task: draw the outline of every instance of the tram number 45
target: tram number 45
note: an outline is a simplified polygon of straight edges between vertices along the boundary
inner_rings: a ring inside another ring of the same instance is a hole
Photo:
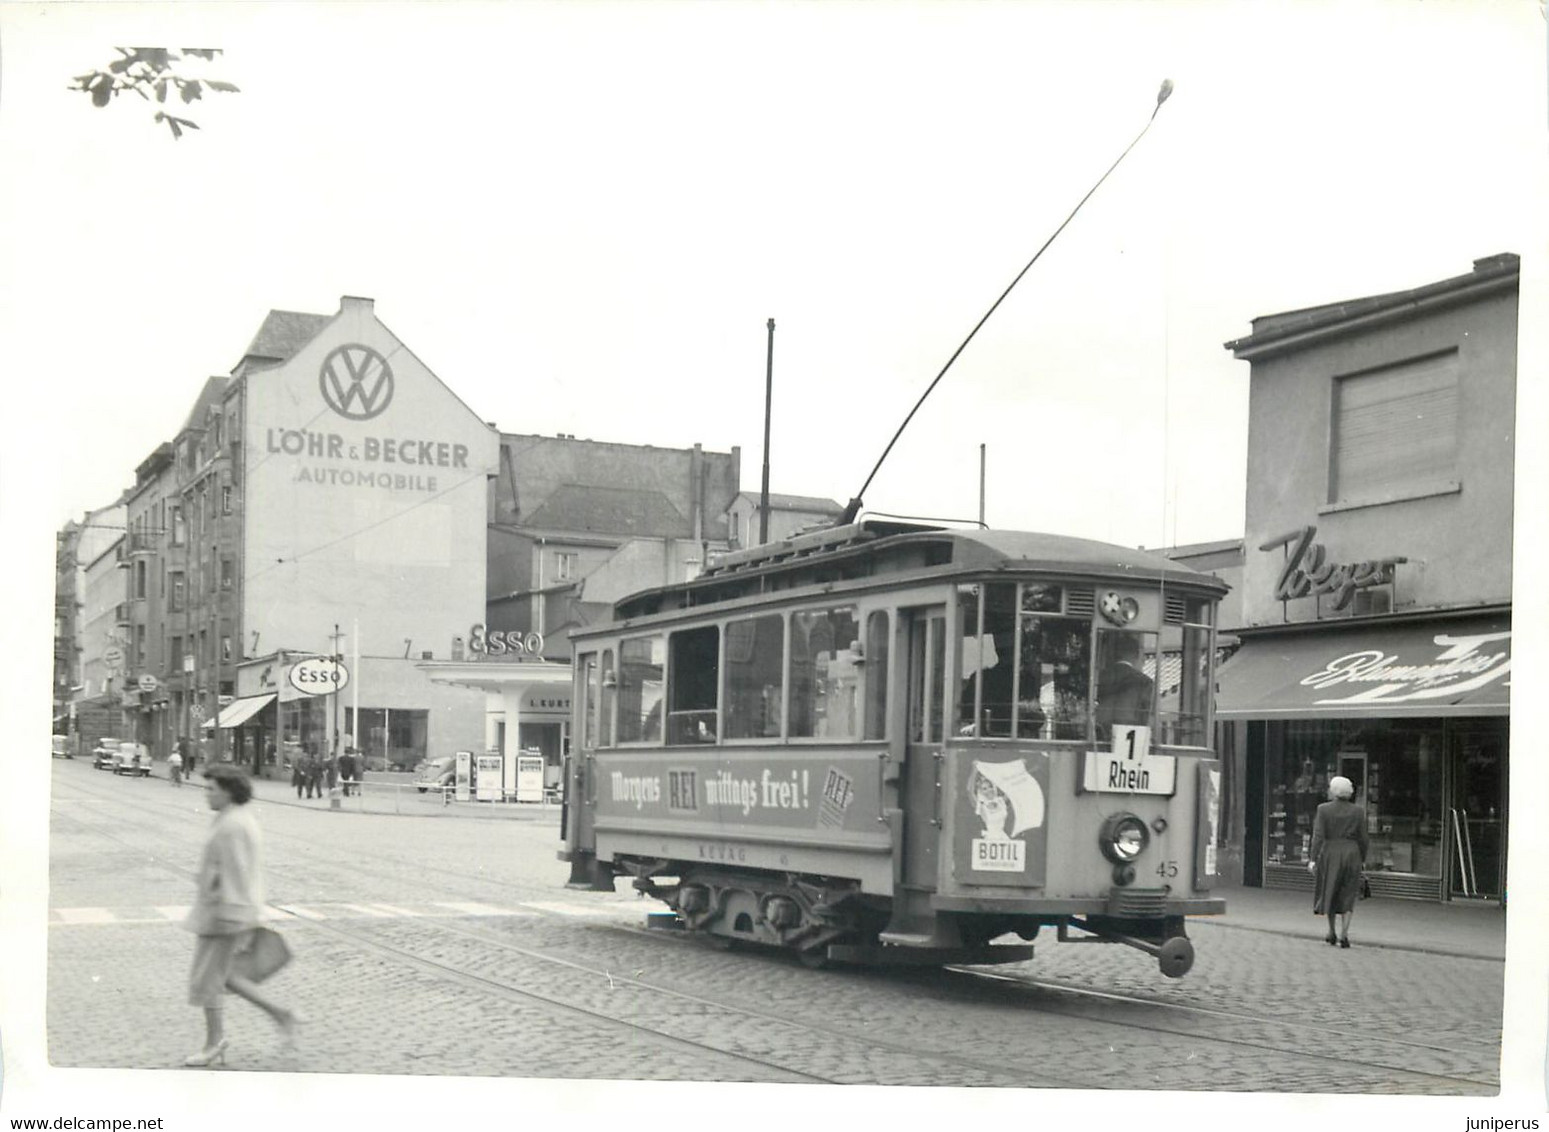
[[[1155,871],[1158,876],[1166,878],[1175,878],[1178,874],[1178,865],[1176,861],[1164,861],[1159,864]]]

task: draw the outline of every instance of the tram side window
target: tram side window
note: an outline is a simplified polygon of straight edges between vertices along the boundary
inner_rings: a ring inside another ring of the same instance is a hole
[[[1114,725],[1151,726],[1158,666],[1157,637],[1156,633],[1098,630],[1094,706],[1097,739],[1101,742],[1110,741]]]
[[[865,655],[866,673],[864,684],[866,709],[864,739],[886,739],[888,675],[888,655],[890,639],[889,614],[883,611],[874,611],[868,615]]]
[[[781,615],[772,614],[729,622],[726,626],[726,671],[724,737],[728,739],[778,737],[780,733],[783,671],[784,667],[784,622]]]
[[[594,749],[597,744],[596,716],[595,711],[599,698],[599,675],[596,655],[592,653],[579,654],[577,662],[580,677],[579,681],[581,692],[580,716],[582,723],[582,749]]]
[[[1017,693],[1017,735],[1021,738],[1056,740],[1081,740],[1087,737],[1089,671],[1091,666],[1091,622],[1085,619],[1022,614]]]
[[[860,669],[853,646],[858,638],[858,624],[853,607],[815,611],[803,611],[792,614],[788,736],[855,740],[860,736]]]
[[[1162,643],[1162,678],[1158,689],[1160,742],[1188,746],[1208,746],[1207,728],[1210,692],[1212,687],[1210,646],[1211,602],[1200,599],[1191,599],[1186,603],[1183,625],[1165,625]]]
[[[673,632],[669,635],[668,664],[668,716],[667,743],[672,744],[715,742],[717,737],[720,632],[717,625]]]
[[[982,613],[978,587],[961,591],[959,598],[961,622],[961,684],[959,696],[959,734],[1007,738],[1013,734],[1015,643],[1017,621],[1015,584],[991,583],[983,587]]]
[[[613,663],[613,649],[607,649],[602,652],[599,676],[598,717],[598,746],[611,747],[613,743],[614,700],[616,687],[616,680]]]
[[[921,743],[940,743],[943,739],[943,715],[945,692],[946,621],[943,616],[934,615],[912,621],[909,628],[908,693],[908,733],[910,741]]]
[[[619,743],[661,741],[666,648],[664,639],[660,634],[623,640],[620,645],[620,662],[617,680],[618,714],[618,739]]]

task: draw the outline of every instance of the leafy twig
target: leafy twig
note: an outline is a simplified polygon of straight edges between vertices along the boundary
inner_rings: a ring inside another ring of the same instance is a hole
[[[201,100],[206,92],[237,93],[240,89],[232,83],[205,78],[192,78],[178,73],[178,64],[190,58],[212,61],[223,49],[197,48],[121,48],[115,48],[120,57],[109,64],[106,70],[95,70],[76,76],[70,89],[88,93],[94,107],[105,107],[122,92],[131,91],[146,100],[166,104],[170,92],[184,105]],[[200,128],[192,120],[158,110],[152,120],[166,123],[175,139],[180,138],[185,130]]]

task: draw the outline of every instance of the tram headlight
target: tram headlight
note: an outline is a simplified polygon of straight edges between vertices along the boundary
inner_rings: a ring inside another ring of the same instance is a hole
[[[1149,830],[1142,819],[1132,813],[1120,813],[1109,816],[1105,821],[1099,836],[1099,845],[1104,856],[1115,864],[1126,864],[1137,859],[1149,844]]]

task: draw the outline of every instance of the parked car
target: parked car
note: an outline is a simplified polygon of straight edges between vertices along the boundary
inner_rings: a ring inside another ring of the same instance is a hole
[[[414,784],[421,794],[433,789],[443,789],[455,784],[456,768],[456,756],[440,756],[421,763]]]
[[[102,737],[98,742],[93,751],[93,760],[92,764],[94,769],[114,768],[121,743],[116,737]]]
[[[151,759],[146,745],[130,741],[120,742],[113,767],[114,774],[149,777],[151,772]]]
[[[62,757],[68,759],[73,759],[72,740],[68,735],[53,734],[51,738],[51,753],[54,758]]]

